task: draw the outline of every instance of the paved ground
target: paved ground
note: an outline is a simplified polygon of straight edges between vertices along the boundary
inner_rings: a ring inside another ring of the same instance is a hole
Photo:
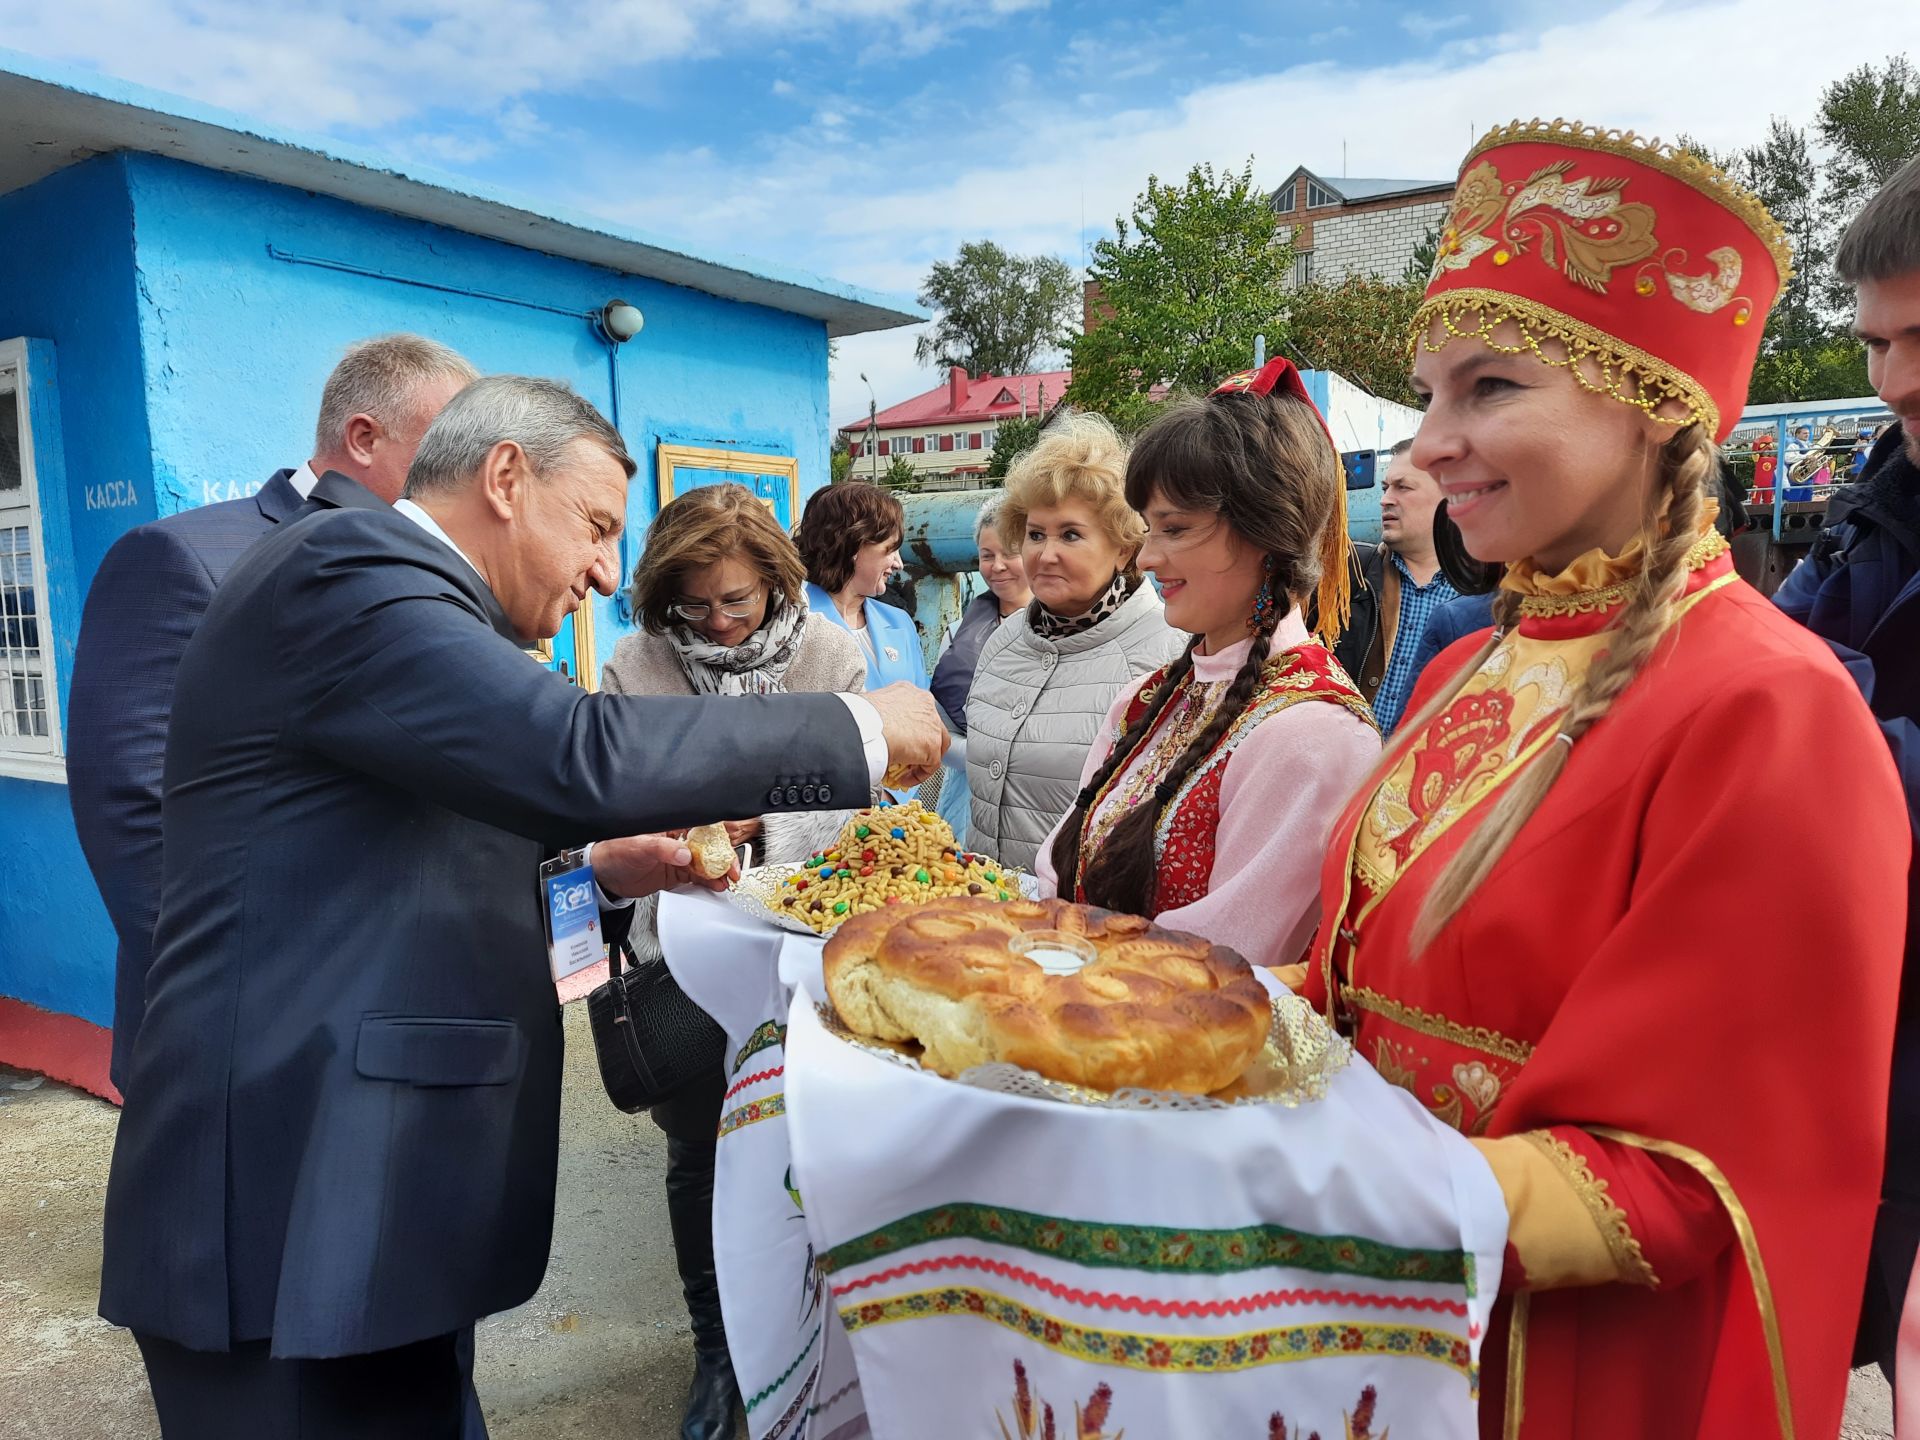
[[[664,1141],[652,1123],[613,1111],[600,1091],[581,1005],[567,1008],[569,1056],[555,1243],[547,1281],[531,1303],[482,1326],[479,1341],[479,1386],[495,1440],[673,1440],[692,1360],[672,1259],[662,1189]],[[151,1440],[158,1432],[132,1342],[96,1318],[100,1211],[117,1111],[80,1093],[0,1068],[0,1440]],[[1892,1431],[1888,1395],[1877,1375],[1856,1377],[1844,1440],[1886,1440]]]

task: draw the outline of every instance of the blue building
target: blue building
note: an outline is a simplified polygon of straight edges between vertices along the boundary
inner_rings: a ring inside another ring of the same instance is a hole
[[[262,128],[228,114],[0,51],[0,688],[0,1059],[105,1092],[115,940],[76,841],[63,780],[62,714],[84,597],[102,554],[128,527],[190,507],[251,494],[274,471],[309,455],[321,385],[345,345],[372,334],[410,330],[452,345],[480,368],[565,378],[616,421],[641,467],[631,490],[626,568],[662,500],[691,484],[740,479],[790,521],[806,493],[828,481],[828,340],[923,319],[912,304],[732,255],[713,255]],[[597,599],[550,648],[549,661],[589,685],[629,622],[619,600]],[[639,308],[645,328],[621,344],[595,318],[615,299]]]

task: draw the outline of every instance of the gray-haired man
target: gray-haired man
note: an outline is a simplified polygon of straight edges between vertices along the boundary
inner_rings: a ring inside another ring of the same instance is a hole
[[[444,345],[413,335],[395,333],[351,345],[324,385],[312,459],[274,474],[255,496],[207,505],[137,527],[121,537],[104,556],[90,589],[79,636],[66,720],[68,792],[79,839],[118,938],[110,1077],[124,1094],[128,1061],[142,1018],[161,876],[161,765],[180,658],[229,567],[260,538],[306,508],[388,505],[397,500],[415,449],[428,425],[452,396],[478,375],[473,366]]]
[[[166,1435],[452,1437],[462,1416],[461,1336],[476,1319],[529,1299],[547,1265],[557,1158],[561,1034],[535,881],[548,851],[709,820],[858,803],[893,763],[913,785],[939,765],[946,734],[925,691],[682,699],[589,694],[526,660],[521,644],[554,630],[594,590],[611,595],[632,462],[613,427],[562,385],[496,376],[464,389],[426,432],[397,507],[319,515],[264,540],[233,568],[186,653],[167,755],[167,859],[154,963],[106,1200],[101,1314],[136,1332]],[[595,847],[594,876],[617,899],[684,880],[685,849],[638,837]],[[607,909],[600,923],[617,933],[627,912]]]

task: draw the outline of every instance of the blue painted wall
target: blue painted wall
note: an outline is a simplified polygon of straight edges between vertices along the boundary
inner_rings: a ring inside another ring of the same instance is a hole
[[[72,167],[0,199],[0,233],[7,237],[8,261],[0,273],[0,338],[30,337],[28,411],[33,432],[49,597],[41,631],[50,644],[63,714],[87,578],[115,534],[152,514],[141,358],[134,324],[133,221],[123,161],[108,155]],[[113,931],[95,894],[72,825],[65,786],[45,781],[0,777],[0,830],[7,838],[7,863],[0,867],[0,993],[104,1024],[110,1022]]]
[[[821,322],[592,267],[302,192],[151,156],[95,158],[0,200],[0,232],[9,237],[9,267],[0,276],[0,338],[26,334],[51,341],[59,360],[58,407],[64,433],[65,493],[49,494],[43,466],[43,505],[63,505],[72,543],[51,559],[55,648],[64,683],[87,585],[105,549],[130,526],[196,505],[251,494],[275,470],[308,457],[321,385],[346,344],[373,334],[409,329],[451,344],[481,368],[564,378],[609,414],[615,397],[608,348],[581,316],[618,295],[643,309],[646,329],[619,350],[619,421],[641,469],[630,489],[628,567],[659,504],[654,450],[664,441],[797,456],[804,495],[828,480],[827,342]],[[0,890],[0,994],[109,1024],[113,937],[74,838],[63,785],[0,779],[0,828],[14,841]],[[603,663],[627,628],[614,601],[596,600],[596,640]],[[276,259],[268,248],[386,273],[385,279]],[[487,294],[580,312],[569,316],[508,303]],[[423,288],[405,278],[484,295]]]

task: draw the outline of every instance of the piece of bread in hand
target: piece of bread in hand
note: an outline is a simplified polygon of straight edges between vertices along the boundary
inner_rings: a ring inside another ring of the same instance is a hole
[[[688,831],[685,841],[692,855],[691,866],[693,873],[707,879],[721,879],[726,877],[734,867],[737,857],[724,824],[712,824],[694,827]]]

